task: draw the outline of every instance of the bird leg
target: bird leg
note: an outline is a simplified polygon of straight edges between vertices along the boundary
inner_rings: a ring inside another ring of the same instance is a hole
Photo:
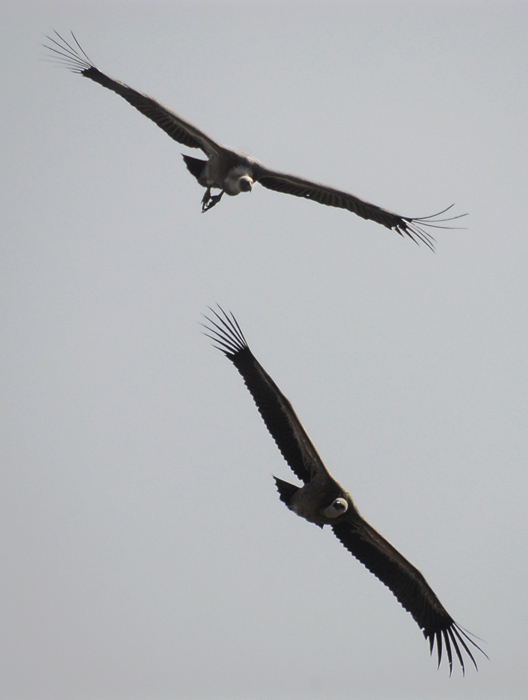
[[[211,195],[211,189],[209,186],[206,190],[202,199],[202,213],[206,212],[217,204],[221,199],[224,192],[223,190],[217,195]]]

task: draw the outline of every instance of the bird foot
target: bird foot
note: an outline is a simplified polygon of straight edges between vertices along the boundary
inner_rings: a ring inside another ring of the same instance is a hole
[[[211,195],[211,188],[207,188],[204,195],[202,199],[202,213],[204,213],[216,205],[221,199],[223,195],[223,190],[217,195]]]

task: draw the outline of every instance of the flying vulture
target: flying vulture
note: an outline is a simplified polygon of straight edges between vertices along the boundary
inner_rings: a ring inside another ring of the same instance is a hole
[[[391,590],[401,604],[412,616],[429,642],[431,655],[436,644],[439,667],[444,649],[447,656],[451,675],[455,655],[465,673],[464,653],[477,666],[473,653],[473,647],[486,654],[461,627],[456,624],[418,569],[406,559],[360,515],[349,493],[331,476],[301,424],[290,403],[254,356],[235,317],[219,308],[219,313],[212,309],[212,317],[206,317],[205,333],[235,366],[242,376],[270,433],[291,469],[304,485],[300,488],[274,476],[280,498],[291,511],[320,527],[328,524],[346,549],[368,568],[375,576]]]
[[[207,211],[217,204],[225,193],[232,196],[251,191],[255,181],[269,189],[315,201],[321,204],[345,209],[365,219],[371,220],[410,238],[417,243],[421,242],[434,250],[434,238],[422,227],[437,228],[447,228],[443,224],[461,216],[439,218],[454,205],[432,216],[416,218],[400,216],[343,191],[299,177],[269,169],[252,157],[219,144],[199,129],[152,98],[101,72],[86,54],[73,34],[71,43],[55,32],[55,37],[47,37],[51,44],[44,47],[53,52],[54,57],[73,71],[82,75],[117,93],[143,114],[154,122],[172,138],[187,147],[200,149],[207,157],[207,161],[182,154],[188,170],[206,190],[202,200],[202,212]],[[211,189],[220,189],[219,194],[211,195]]]

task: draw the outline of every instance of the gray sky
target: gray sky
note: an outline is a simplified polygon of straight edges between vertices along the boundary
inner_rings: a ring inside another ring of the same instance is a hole
[[[526,588],[528,235],[526,231],[528,6],[522,2],[104,2],[5,2],[2,23],[2,318],[2,595],[0,696],[8,700],[165,700],[518,699],[526,695]],[[235,313],[255,354],[291,401],[331,472],[350,490],[363,516],[420,569],[457,622],[485,640],[479,674],[438,671],[420,631],[386,588],[344,550],[335,538],[292,515],[277,498],[271,474],[293,480],[236,371],[199,331],[200,314],[217,302]],[[336,186],[403,215],[429,215],[455,202],[457,213],[469,212],[464,229],[437,232],[437,254],[350,214],[255,187],[251,195],[227,198],[204,216],[200,212],[201,189],[185,169],[180,153],[189,152],[108,90],[43,60],[42,37],[52,30],[73,31],[100,69],[163,102],[222,142],[254,155],[268,165]]]

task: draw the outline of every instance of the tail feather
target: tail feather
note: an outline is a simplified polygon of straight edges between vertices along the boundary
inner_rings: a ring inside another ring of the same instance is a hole
[[[183,154],[182,156],[190,173],[197,179],[200,178],[206,165],[208,161],[206,160],[199,159]]]
[[[274,477],[279,494],[280,498],[288,507],[291,500],[294,495],[299,489],[299,487],[295,486],[276,477]]]

